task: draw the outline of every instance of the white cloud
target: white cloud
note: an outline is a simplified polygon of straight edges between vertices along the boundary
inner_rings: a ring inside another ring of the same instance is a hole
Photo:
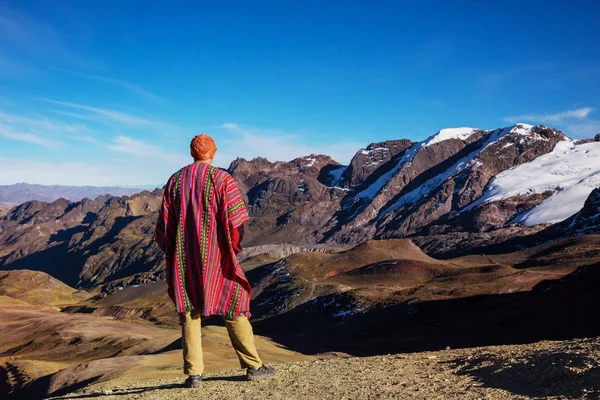
[[[115,122],[130,125],[163,125],[164,123],[134,116],[130,114],[124,113],[119,111],[95,107],[79,104],[48,99],[41,99],[44,101],[54,104],[76,109],[87,111],[106,118]]]
[[[0,121],[14,126],[16,125],[23,126],[30,131],[34,131],[40,133],[51,134],[53,133],[58,134],[65,133],[76,134],[90,132],[87,126],[83,124],[68,124],[41,116],[31,117],[15,114],[5,113],[0,111]]]
[[[120,124],[135,127],[149,128],[163,132],[167,132],[170,134],[189,134],[188,130],[180,126],[168,122],[152,119],[137,116],[127,113],[115,110],[90,106],[87,105],[42,98],[41,100],[53,104],[65,107],[71,109],[87,111],[87,114],[76,113],[59,110],[54,111],[70,117],[99,122],[107,124]]]
[[[540,122],[545,123],[559,123],[565,120],[574,119],[585,119],[594,109],[590,107],[585,107],[577,109],[565,111],[553,114],[539,115],[523,115],[505,118],[505,120],[512,123],[525,122],[532,122],[536,123]]]
[[[312,154],[327,154],[340,163],[347,164],[358,149],[366,144],[346,141],[342,143],[330,144],[309,144],[305,142],[300,134],[294,134],[273,130],[268,130],[244,127],[232,122],[228,122],[219,126],[230,134],[223,139],[216,138],[218,150],[215,159],[216,164],[226,168],[232,160],[238,157],[249,159],[264,157],[271,161],[289,161],[295,158]]]
[[[234,123],[230,123],[226,122],[227,123],[223,123],[220,127],[226,129],[230,129],[232,130],[239,129],[239,127],[238,125]]]
[[[84,140],[89,140],[90,136],[90,131],[86,125],[66,123],[45,117],[41,116],[28,116],[4,112],[0,111],[0,136],[5,139],[32,143],[49,148],[53,148],[58,146],[61,140],[65,139]]]
[[[59,144],[55,141],[35,134],[19,132],[13,131],[10,127],[0,123],[0,137],[10,140],[26,142],[36,144],[48,148],[54,148]]]
[[[131,154],[139,158],[143,158],[163,161],[173,165],[183,166],[188,164],[193,161],[190,156],[186,157],[185,155],[178,153],[172,153],[163,151],[160,147],[140,140],[125,136],[118,136],[107,147],[114,151]]]

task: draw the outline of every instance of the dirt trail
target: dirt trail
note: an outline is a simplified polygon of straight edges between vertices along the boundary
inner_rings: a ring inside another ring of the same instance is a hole
[[[139,384],[132,386],[119,385],[118,380],[101,383],[59,399],[99,399],[110,400],[147,399],[151,400],[200,399],[337,399],[442,399],[446,400],[491,399],[600,399],[600,338],[546,342],[524,345],[500,346],[359,358],[340,358],[297,363],[275,364],[279,374],[276,378],[258,382],[244,382],[241,370],[227,371],[208,375],[200,389],[182,389],[183,379],[145,382],[143,376],[139,376]]]

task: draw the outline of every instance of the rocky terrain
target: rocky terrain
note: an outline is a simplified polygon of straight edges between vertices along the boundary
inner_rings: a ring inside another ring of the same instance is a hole
[[[238,399],[413,399],[429,400],[434,399],[454,400],[483,399],[596,399],[600,397],[600,340],[596,339],[544,342],[522,345],[484,347],[411,354],[397,354],[372,357],[327,359],[296,363],[276,364],[277,378],[256,382],[242,382],[241,370],[233,370],[210,374],[205,379],[200,389],[182,389],[183,379],[145,380],[132,386],[118,379],[93,385],[83,390],[57,399],[152,399],[170,400],[194,398],[215,400]]]
[[[157,211],[161,201],[162,192],[157,190],[153,192],[142,192],[132,196],[118,197],[101,196],[93,200],[87,199],[73,203],[61,198],[50,204],[37,201],[27,202],[12,209],[0,222],[0,265],[8,266],[12,269],[35,269],[46,272],[70,285],[90,286],[102,282],[109,276],[113,278],[130,275],[142,271],[148,271],[161,267],[162,255],[152,241]]]
[[[600,326],[595,315],[599,310],[600,304],[593,294],[595,285],[600,284],[600,235],[589,236],[553,242],[512,253],[439,260],[428,257],[409,241],[382,241],[368,242],[352,250],[336,254],[303,253],[291,256],[279,262],[253,269],[246,274],[255,286],[253,309],[257,319],[256,330],[304,353],[318,353],[331,350],[357,355],[442,349],[448,345],[458,347],[577,337],[600,334]],[[356,338],[369,338],[367,346]],[[477,321],[478,326],[475,332],[471,321]],[[569,298],[568,307],[560,303]]]

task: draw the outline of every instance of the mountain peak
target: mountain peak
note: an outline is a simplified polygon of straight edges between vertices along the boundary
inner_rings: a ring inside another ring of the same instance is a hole
[[[467,139],[475,133],[481,129],[466,127],[461,127],[459,128],[449,128],[443,129],[438,132],[422,142],[421,146],[426,147],[444,141],[454,139],[463,140],[463,141]]]

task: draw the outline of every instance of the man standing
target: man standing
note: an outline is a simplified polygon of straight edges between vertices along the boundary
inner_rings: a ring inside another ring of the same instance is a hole
[[[194,162],[175,173],[167,182],[155,234],[155,240],[166,256],[166,277],[169,295],[175,304],[182,323],[182,336],[185,374],[189,376],[185,383],[186,387],[200,387],[204,367],[201,340],[201,316],[219,315],[223,317],[233,346],[249,381],[275,375],[274,369],[263,365],[255,346],[252,328],[249,321],[251,288],[239,264],[237,253],[241,252],[240,243],[243,232],[243,225],[249,218],[245,204],[237,185],[229,173],[211,165],[216,151],[215,142],[207,135],[196,135],[191,142],[190,149]]]

